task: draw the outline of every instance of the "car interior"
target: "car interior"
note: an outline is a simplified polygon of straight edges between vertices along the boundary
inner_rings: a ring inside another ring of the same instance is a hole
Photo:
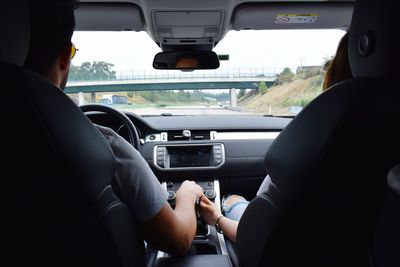
[[[66,94],[40,76],[22,68],[30,45],[30,12],[27,0],[5,0],[0,11],[0,82],[4,101],[2,105],[3,172],[0,185],[1,241],[0,264],[10,266],[295,266],[400,266],[400,232],[398,228],[400,221],[400,128],[398,124],[400,93],[394,80],[397,74],[393,63],[398,57],[394,39],[399,23],[395,18],[394,0],[301,1],[243,0],[186,1],[134,0],[81,0],[75,12],[76,32],[122,32],[127,34],[144,33],[160,51],[149,64],[154,68],[190,76],[205,70],[221,68],[227,58],[215,52],[231,32],[243,33],[249,30],[261,35],[262,31],[334,30],[349,31],[349,60],[353,78],[336,84],[310,101],[296,114],[273,115],[236,114],[172,114],[164,111],[158,114],[144,115],[139,112],[118,109],[112,103],[117,100],[86,102],[78,89],[89,84],[67,84]],[[140,152],[168,194],[168,203],[174,208],[176,192],[184,180],[193,180],[203,188],[205,196],[220,208],[222,196],[233,193],[242,195],[250,202],[239,222],[235,243],[198,217],[196,235],[190,250],[183,256],[172,256],[147,244],[135,217],[114,189],[115,158],[107,142],[93,124],[103,125],[115,130]],[[211,100],[216,109],[237,111],[235,91],[230,89],[230,108]],[[171,84],[149,79],[153,90],[175,90]],[[197,62],[186,67],[178,67],[179,56],[195,58]],[[256,194],[266,175],[271,181],[267,189]],[[91,96],[104,92],[102,87],[96,87]],[[245,88],[256,86],[242,78]],[[207,86],[224,89],[215,81]],[[74,97],[75,92],[80,98],[77,106]],[[188,93],[196,94],[197,87]],[[250,52],[243,46],[242,53]],[[124,86],[125,80],[115,86]]]

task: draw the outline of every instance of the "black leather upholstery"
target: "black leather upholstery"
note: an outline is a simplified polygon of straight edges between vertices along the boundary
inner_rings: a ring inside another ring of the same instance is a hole
[[[398,33],[398,27],[399,23],[396,19],[397,15],[397,8],[394,8],[395,4],[395,0],[385,0],[381,1],[369,0],[363,0],[362,3],[357,5],[354,12],[351,28],[351,33],[349,37],[349,57],[351,69],[354,77],[390,78],[398,76],[397,66],[400,58],[398,48],[398,42],[395,41],[395,37]],[[364,48],[366,40],[365,36],[369,36],[368,38],[370,45],[370,55],[365,55],[360,52],[360,46]]]
[[[0,57],[0,84],[2,96],[5,100],[0,106],[2,151],[3,156],[0,192],[0,210],[2,211],[0,233],[1,239],[0,264],[10,263],[14,266],[144,266],[144,245],[132,214],[113,192],[112,183],[115,165],[115,161],[112,151],[104,138],[75,104],[62,91],[40,76],[26,71],[15,65],[4,63],[12,61],[7,57]],[[16,44],[10,53],[17,55],[12,63],[21,64],[19,57],[25,53],[25,49],[21,50]],[[18,8],[10,16],[14,16],[16,21],[30,18]],[[0,45],[1,56],[10,48],[10,44],[4,45],[3,41]],[[13,1],[19,7],[24,5],[25,1]],[[4,40],[23,40],[19,37]],[[30,30],[20,30],[21,35]],[[1,33],[3,39],[8,32]],[[0,17],[4,14],[1,8]],[[5,12],[11,12],[7,7]]]
[[[398,84],[392,82],[385,71],[392,65],[387,55],[394,52],[389,44],[389,36],[380,36],[388,33],[388,29],[382,29],[387,23],[381,23],[385,14],[377,13],[373,6],[390,5],[391,1],[359,1],[356,5],[350,35],[351,66],[358,78],[338,83],[313,101],[289,124],[270,147],[265,158],[265,165],[273,183],[277,188],[281,195],[267,191],[254,199],[244,213],[239,224],[237,240],[239,266],[370,266],[372,237],[386,197],[386,176],[390,169],[400,160],[398,152],[400,148],[400,127],[398,127],[400,92]],[[368,31],[375,35],[375,47],[369,55],[354,55],[355,43],[359,34]],[[393,24],[391,29],[397,29],[399,23],[393,18],[389,18]],[[370,19],[372,11],[377,18]]]
[[[29,17],[29,8],[26,1],[21,1],[5,0],[2,1],[0,21],[0,32],[2,33],[0,55],[1,62],[15,64],[21,66],[24,62],[28,52],[30,40]]]
[[[388,190],[387,190],[383,208],[379,216],[378,222],[374,231],[371,254],[371,257],[374,267],[393,267],[400,266],[400,230],[399,232],[400,219],[400,165],[396,165],[389,173],[388,178]]]
[[[224,255],[197,255],[195,256],[189,256],[174,258],[160,258],[157,263],[156,267],[165,267],[163,266],[172,267],[202,267],[206,266],[219,267],[227,267],[232,266],[230,262],[229,257]]]
[[[400,196],[400,164],[398,165],[397,165],[391,169],[388,175],[388,185],[391,190],[395,193]]]

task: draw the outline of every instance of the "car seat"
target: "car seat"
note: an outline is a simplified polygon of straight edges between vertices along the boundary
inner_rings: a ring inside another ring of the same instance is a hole
[[[398,122],[400,115],[400,90],[396,80],[398,69],[392,65],[399,62],[398,50],[393,39],[399,26],[399,22],[396,18],[394,0],[363,0],[356,3],[352,19],[349,43],[349,61],[354,78],[338,83],[315,99],[298,114],[271,145],[265,157],[265,165],[271,181],[269,188],[250,202],[239,223],[237,235],[237,250],[239,266],[325,266],[372,266],[371,251],[374,233],[384,206],[387,193],[386,177],[390,169],[399,162],[400,140],[400,129]]]

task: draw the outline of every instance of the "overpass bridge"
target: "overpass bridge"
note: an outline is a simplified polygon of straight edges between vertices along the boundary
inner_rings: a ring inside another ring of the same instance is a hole
[[[229,89],[231,98],[231,106],[236,107],[236,89],[258,89],[259,82],[264,81],[269,87],[273,84],[276,78],[276,73],[266,72],[262,69],[236,69],[223,72],[202,71],[186,72],[174,71],[170,72],[166,71],[155,72],[137,71],[127,75],[117,75],[117,79],[109,80],[87,81],[72,81],[68,82],[65,91],[67,93],[79,93],[79,103],[83,104],[83,93],[91,93],[92,102],[95,102],[95,92],[102,92],[140,91],[157,90],[200,90],[223,89]]]

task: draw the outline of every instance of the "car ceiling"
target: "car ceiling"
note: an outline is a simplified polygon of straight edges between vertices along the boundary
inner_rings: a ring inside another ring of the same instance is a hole
[[[149,35],[164,51],[184,48],[191,49],[211,50],[226,34],[230,30],[237,30],[288,29],[347,29],[350,25],[354,1],[314,1],[310,2],[298,1],[260,1],[254,0],[250,2],[241,0],[167,0],[160,0],[104,1],[80,0],[80,8],[76,10],[76,31],[146,31]],[[279,23],[278,19],[286,14],[293,16],[314,17],[310,23]]]

